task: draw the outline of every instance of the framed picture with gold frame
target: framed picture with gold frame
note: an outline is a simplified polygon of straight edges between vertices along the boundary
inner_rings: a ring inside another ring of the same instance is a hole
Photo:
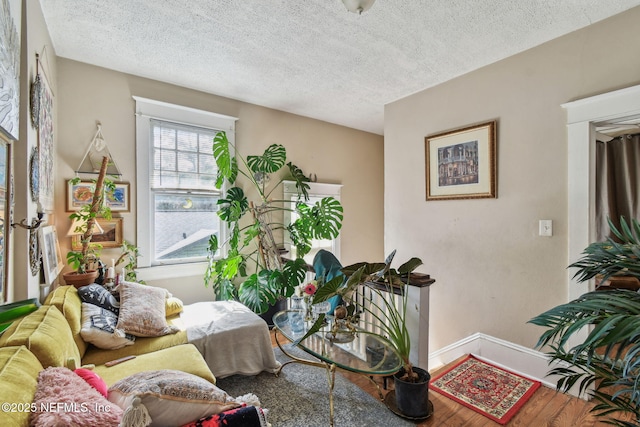
[[[432,135],[425,137],[426,177],[426,200],[439,200],[493,198],[497,198],[496,169],[496,121],[483,123]]]
[[[90,244],[99,244],[104,248],[116,248],[122,246],[123,242],[123,218],[114,218],[109,219],[101,218],[97,218],[97,222],[104,231],[100,234],[94,233]],[[82,247],[81,240],[81,236],[75,234],[72,238],[72,250],[80,250]]]

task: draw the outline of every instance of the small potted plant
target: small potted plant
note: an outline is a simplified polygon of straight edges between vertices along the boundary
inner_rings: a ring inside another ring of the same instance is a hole
[[[73,250],[68,252],[66,257],[68,264],[72,267],[74,271],[63,274],[63,278],[68,285],[73,285],[77,288],[94,282],[98,276],[99,254],[101,249],[101,245],[95,244],[90,244],[94,231],[94,225],[98,216],[111,219],[111,212],[108,206],[103,202],[105,190],[109,191],[113,191],[114,185],[112,181],[106,178],[106,172],[108,165],[108,157],[103,157],[102,165],[97,179],[95,185],[94,195],[91,203],[83,206],[81,209],[71,214],[69,218],[78,225],[75,231],[81,234],[81,249],[77,251]]]

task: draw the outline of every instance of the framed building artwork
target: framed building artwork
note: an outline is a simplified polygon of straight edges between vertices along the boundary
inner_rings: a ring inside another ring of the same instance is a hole
[[[496,121],[482,123],[425,137],[426,200],[439,200],[493,198],[497,198],[496,183]]]

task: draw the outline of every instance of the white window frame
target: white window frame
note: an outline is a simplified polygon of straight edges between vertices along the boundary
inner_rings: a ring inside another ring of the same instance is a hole
[[[219,114],[184,106],[164,102],[141,97],[133,96],[135,101],[136,127],[136,174],[137,204],[137,246],[142,254],[153,254],[154,238],[150,225],[153,217],[153,204],[149,181],[150,174],[153,166],[152,161],[150,138],[151,126],[149,122],[153,119],[225,131],[231,144],[235,146],[235,123],[239,118]],[[203,275],[206,268],[206,261],[161,265],[152,265],[151,258],[142,256],[138,261],[138,267],[142,270],[145,280],[150,280],[162,278],[179,277],[188,270],[189,275],[194,275],[195,271],[201,269]],[[220,240],[225,241],[226,230],[221,220]]]

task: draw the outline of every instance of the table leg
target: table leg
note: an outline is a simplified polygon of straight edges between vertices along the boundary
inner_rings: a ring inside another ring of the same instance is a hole
[[[329,388],[330,424],[331,427],[335,426],[334,425],[334,407],[333,392],[335,381],[335,376],[336,364],[326,364],[327,373]]]

